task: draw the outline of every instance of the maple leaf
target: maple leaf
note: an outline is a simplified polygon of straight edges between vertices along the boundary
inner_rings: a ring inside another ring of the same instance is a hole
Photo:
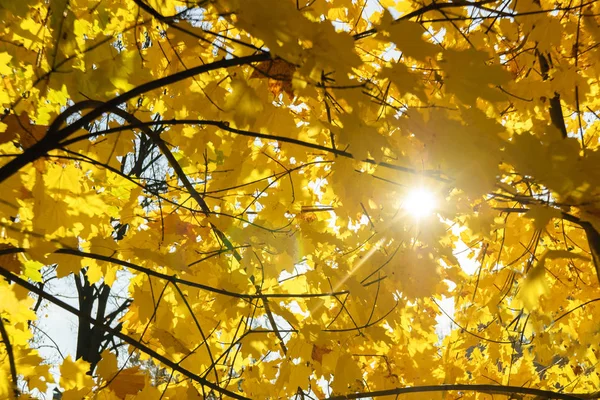
[[[321,363],[325,354],[329,354],[332,350],[328,348],[319,346],[317,345],[313,345],[313,349],[311,354],[311,358],[315,361]]]
[[[60,383],[61,387],[67,390],[80,389],[84,388],[92,383],[92,378],[86,373],[89,369],[88,363],[81,359],[74,361],[69,355],[63,362],[61,366]]]
[[[9,253],[0,255],[0,262],[3,267],[12,272],[17,274],[21,274],[21,267],[22,265],[18,258],[18,254],[16,253]],[[8,250],[15,249],[14,245],[4,243],[0,245],[0,252]]]
[[[435,56],[439,49],[432,43],[423,40],[424,28],[419,24],[415,22],[405,20],[399,21],[394,21],[387,10],[385,10],[380,29],[387,33],[390,39],[405,56],[414,58],[418,60],[423,60]],[[383,39],[380,35],[379,40]]]
[[[258,114],[262,111],[264,107],[254,89],[243,80],[236,79],[231,83],[232,93],[228,96],[224,105],[224,109],[231,112],[236,123],[240,127],[246,127],[254,122]]]
[[[454,93],[463,101],[468,104],[474,102],[479,97],[483,98],[490,101],[500,101],[506,98],[496,87],[509,82],[510,78],[509,74],[500,65],[486,65],[488,57],[486,53],[474,50],[458,51],[454,50],[444,51],[444,59],[447,64],[446,70],[448,74],[445,81],[449,91]]]
[[[20,145],[26,149],[32,146],[45,136],[47,128],[47,126],[31,124],[30,117],[27,113],[22,113],[18,116],[12,113],[4,118],[2,122],[6,124],[5,133],[1,135],[0,143],[3,143],[14,140],[18,136]]]
[[[282,93],[286,93],[290,99],[294,99],[294,95],[292,82],[294,74],[296,68],[294,64],[289,63],[282,59],[276,59],[263,62],[257,64],[249,79],[256,78],[268,78],[268,90],[277,98]]]

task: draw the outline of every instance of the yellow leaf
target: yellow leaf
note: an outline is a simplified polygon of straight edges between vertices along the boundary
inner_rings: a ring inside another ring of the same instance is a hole
[[[526,308],[531,311],[537,309],[540,297],[548,293],[548,286],[545,277],[545,270],[543,262],[539,262],[528,274],[519,292],[518,298],[521,300]]]
[[[554,218],[560,218],[562,213],[558,210],[549,206],[536,205],[532,205],[527,213],[527,217],[533,219],[533,223],[536,229],[544,229],[550,221]]]
[[[69,164],[64,166],[60,166],[54,165],[47,169],[44,175],[44,183],[47,189],[55,189],[59,192],[63,191],[71,193],[78,194],[82,192],[82,189],[80,181],[82,175],[82,171],[73,165]]]
[[[115,375],[118,370],[117,358],[116,355],[108,350],[104,350],[101,355],[101,358],[97,365],[97,368],[95,372],[98,375],[106,382],[107,382]]]
[[[33,189],[34,203],[33,207],[34,217],[33,221],[36,232],[52,234],[61,229],[61,227],[64,231],[65,223],[69,220],[68,211],[68,206],[59,195],[53,196],[51,191],[47,191],[41,175],[39,172]]]
[[[238,128],[244,128],[253,123],[257,116],[263,109],[263,105],[253,88],[248,85],[243,79],[233,79],[231,83],[232,92],[227,97],[223,107],[225,110],[233,113],[233,118]]]
[[[69,354],[64,360],[60,368],[60,386],[66,390],[87,388],[93,386],[93,381],[91,376],[87,374],[90,366],[89,363],[80,358],[74,362]]]
[[[176,353],[187,355],[191,352],[184,343],[173,335],[171,332],[160,328],[155,328],[153,332],[154,337],[158,339],[163,347],[171,354]]]
[[[43,280],[41,270],[44,266],[43,264],[37,261],[31,260],[27,260],[23,263],[24,269],[24,275],[29,279],[35,282],[42,282]]]
[[[9,54],[6,52],[0,52],[0,74],[4,75],[8,75],[12,74],[12,69],[9,64],[11,60],[13,57]]]
[[[346,393],[357,387],[362,385],[362,373],[357,364],[357,362],[350,354],[344,353],[338,358],[334,374],[334,379],[331,385],[332,389],[337,393],[341,394]]]
[[[382,29],[389,34],[390,40],[395,43],[397,48],[401,51],[404,56],[410,57],[420,61],[423,61],[434,56],[443,49],[423,39],[423,35],[426,33],[426,29],[419,23],[406,20],[402,20],[393,23],[383,24]],[[389,17],[391,21],[391,16],[386,13]]]
[[[539,259],[537,265],[530,270],[518,294],[518,299],[521,300],[526,308],[531,311],[537,309],[539,304],[539,300],[542,295],[548,294],[549,288],[548,284],[545,278],[546,267],[545,266],[547,259],[551,260],[560,258],[587,259],[585,256],[565,250],[546,250]]]
[[[11,286],[3,279],[0,283],[0,313],[9,317],[12,325],[19,323],[37,319],[35,313],[30,309],[33,305],[34,299],[28,296],[21,300],[14,291],[19,288],[14,288]]]
[[[506,96],[496,87],[510,82],[510,74],[499,65],[488,65],[489,55],[485,52],[470,49],[461,51],[453,50],[446,50],[444,53],[444,61],[443,65],[446,72],[446,76],[444,80],[448,92],[456,94],[459,99],[466,104],[474,104],[477,98],[481,98],[490,101],[500,101],[505,100]]]
[[[305,389],[309,387],[309,379],[312,372],[312,368],[304,362],[299,363],[301,364],[291,366],[291,370],[290,374],[289,383],[290,388],[295,389],[300,388]]]
[[[123,369],[116,373],[109,386],[119,397],[124,398],[128,395],[134,395],[136,394],[145,387],[146,374],[138,367],[137,367]]]
[[[393,64],[391,68],[384,68],[380,75],[383,78],[388,78],[397,88],[402,96],[410,93],[415,95],[421,99],[425,99],[425,94],[422,86],[420,82],[420,76],[416,73],[411,71],[405,64],[399,62]]]
[[[146,381],[143,390],[136,396],[142,399],[149,400],[160,400],[162,396],[162,394],[157,388],[153,386],[148,378],[146,378]]]

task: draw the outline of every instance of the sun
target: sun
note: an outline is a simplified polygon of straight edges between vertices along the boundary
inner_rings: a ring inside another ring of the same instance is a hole
[[[436,198],[433,192],[421,187],[420,188],[416,188],[408,192],[402,203],[402,208],[409,214],[416,218],[424,217],[432,214],[436,207]]]

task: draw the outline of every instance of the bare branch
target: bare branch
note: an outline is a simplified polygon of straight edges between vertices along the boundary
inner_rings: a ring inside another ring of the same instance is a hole
[[[546,390],[516,386],[491,385],[487,384],[445,384],[443,385],[438,385],[416,386],[377,391],[334,396],[326,398],[325,400],[339,400],[360,399],[370,397],[375,397],[395,395],[410,393],[442,392],[451,391],[476,392],[495,394],[502,394],[506,395],[513,394],[533,395],[543,399],[574,400],[579,400],[589,398],[589,394],[567,394]]]

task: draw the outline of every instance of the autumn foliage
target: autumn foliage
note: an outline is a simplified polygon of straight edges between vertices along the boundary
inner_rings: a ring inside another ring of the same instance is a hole
[[[581,0],[192,0],[8,0],[0,2],[0,327],[0,398],[40,398],[53,392],[64,399],[294,399],[407,398],[442,399],[538,398],[579,399],[600,397],[600,2]],[[39,325],[49,305],[77,316],[74,352],[54,361],[43,356]],[[74,301],[51,289],[53,281],[72,291]],[[115,285],[126,286],[125,295],[117,295]]]

